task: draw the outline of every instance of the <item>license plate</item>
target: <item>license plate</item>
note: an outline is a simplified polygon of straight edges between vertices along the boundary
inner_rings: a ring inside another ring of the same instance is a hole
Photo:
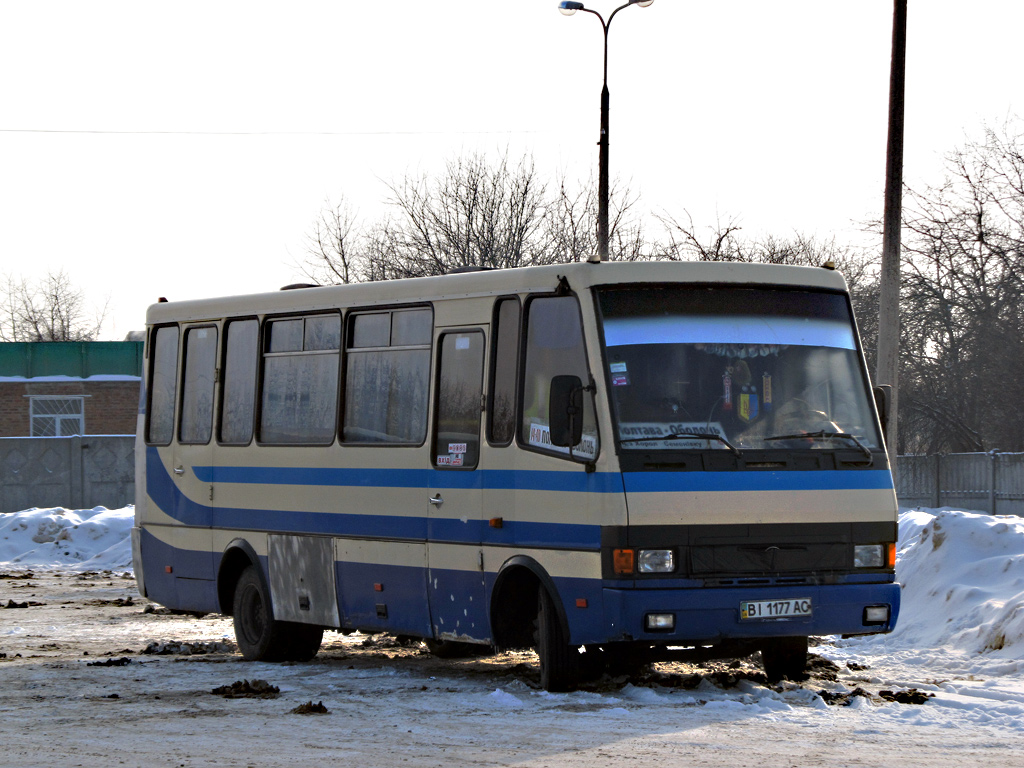
[[[762,620],[806,617],[812,615],[812,608],[811,599],[744,601],[740,602],[740,620]]]

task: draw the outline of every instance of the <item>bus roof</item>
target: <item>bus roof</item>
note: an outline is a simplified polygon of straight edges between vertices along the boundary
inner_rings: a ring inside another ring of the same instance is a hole
[[[645,261],[641,262],[585,262],[496,270],[483,270],[429,277],[275,291],[267,293],[159,303],[150,306],[147,312],[147,325],[178,321],[194,321],[249,314],[315,310],[351,306],[363,307],[398,303],[521,293],[554,291],[563,276],[575,291],[592,287],[641,283],[718,284],[800,287],[846,292],[846,282],[840,273],[827,268],[732,262]]]

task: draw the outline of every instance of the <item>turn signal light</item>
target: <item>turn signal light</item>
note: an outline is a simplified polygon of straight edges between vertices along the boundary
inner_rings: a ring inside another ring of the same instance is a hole
[[[888,568],[894,569],[896,564],[896,546],[895,542],[890,542],[886,544],[886,563]]]
[[[613,549],[613,567],[614,573],[621,575],[630,575],[634,572],[635,564],[635,551],[632,549]]]

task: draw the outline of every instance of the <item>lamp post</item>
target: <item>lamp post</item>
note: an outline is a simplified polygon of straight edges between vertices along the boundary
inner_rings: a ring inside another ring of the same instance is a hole
[[[583,3],[572,0],[562,0],[559,5],[559,11],[564,15],[569,16],[579,11],[587,12],[596,16],[601,23],[604,35],[603,83],[601,97],[601,123],[599,145],[599,200],[598,223],[598,261],[603,261],[608,259],[609,227],[609,92],[607,83],[608,63],[608,32],[613,19],[618,12],[633,5],[649,7],[655,0],[631,0],[613,11],[606,22],[600,13],[585,7]]]

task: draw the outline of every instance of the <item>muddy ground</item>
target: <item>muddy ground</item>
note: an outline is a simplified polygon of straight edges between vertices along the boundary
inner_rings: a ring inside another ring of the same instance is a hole
[[[0,578],[0,766],[287,766],[343,762],[367,766],[419,765],[588,766],[595,764],[745,766],[903,766],[909,759],[930,766],[960,766],[964,760],[984,759],[992,766],[1024,765],[1024,741],[1015,733],[917,716],[930,705],[932,682],[922,673],[920,690],[894,685],[867,669],[837,665],[815,654],[810,680],[769,688],[755,658],[697,665],[658,664],[633,677],[602,678],[576,693],[554,695],[539,690],[536,657],[527,651],[453,661],[435,658],[420,643],[401,644],[391,637],[327,633],[319,656],[307,664],[247,663],[236,653],[230,619],[174,615],[140,597],[129,574],[6,570]]]

